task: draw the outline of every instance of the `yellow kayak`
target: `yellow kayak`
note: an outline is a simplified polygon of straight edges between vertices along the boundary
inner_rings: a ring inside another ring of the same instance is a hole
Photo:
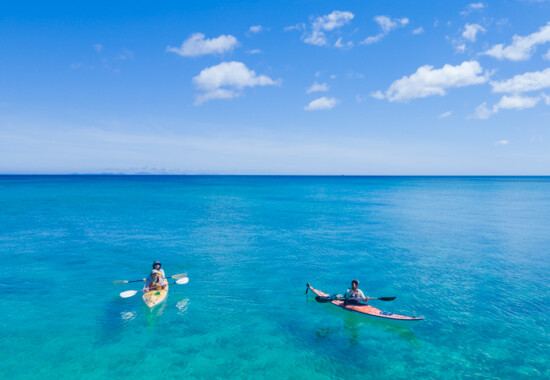
[[[164,289],[157,290],[153,290],[145,293],[144,294],[142,298],[146,305],[151,309],[159,304],[163,301],[164,301],[167,296],[169,288],[168,284]]]

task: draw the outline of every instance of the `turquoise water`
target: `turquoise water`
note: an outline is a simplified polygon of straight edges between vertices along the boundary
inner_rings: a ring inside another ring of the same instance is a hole
[[[123,378],[141,379],[162,376],[189,378],[367,378],[550,378],[550,178],[354,177],[233,177],[35,176],[23,177],[1,176],[0,181],[0,258],[4,265],[1,279],[0,374],[14,379]],[[395,313],[425,316],[425,320],[410,330],[391,327],[316,301],[304,294],[306,282],[329,293],[343,293],[353,278],[358,278],[365,293],[371,296],[398,296],[394,302],[371,301],[373,305]],[[172,286],[166,302],[151,314],[138,296],[123,300],[118,292],[140,288],[141,284],[114,286],[112,280],[142,278],[150,271],[153,260],[160,259],[167,274],[188,272],[190,283]]]

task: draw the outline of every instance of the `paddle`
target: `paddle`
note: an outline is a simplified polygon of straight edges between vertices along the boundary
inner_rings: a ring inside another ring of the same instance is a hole
[[[113,284],[116,285],[120,285],[130,283],[140,282],[147,281],[144,279],[140,279],[142,280],[134,280],[130,281],[126,280],[121,280],[113,281]],[[177,280],[182,278],[187,277],[187,273],[183,273],[181,274],[177,274],[170,277],[167,277],[167,279],[171,278]]]
[[[330,301],[339,300],[344,300],[342,299],[335,299],[331,297],[326,297],[316,296],[315,298],[318,302],[323,303],[332,302]],[[372,298],[374,297],[369,297],[368,300],[375,300],[388,301],[392,301],[397,297],[380,297]]]
[[[132,297],[138,293],[141,292],[145,291],[143,290],[130,290],[120,293],[120,296],[123,298],[128,298]],[[186,284],[189,282],[189,278],[187,277],[186,277],[179,279],[172,283],[171,283],[167,285],[179,284],[177,285]]]

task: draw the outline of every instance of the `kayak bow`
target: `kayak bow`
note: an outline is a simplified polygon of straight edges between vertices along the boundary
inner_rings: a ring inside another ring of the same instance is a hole
[[[159,304],[163,301],[164,301],[168,293],[169,287],[167,284],[166,287],[163,289],[158,290],[154,290],[144,293],[142,298],[146,305],[151,309]]]
[[[421,317],[410,317],[383,311],[367,304],[355,305],[347,305],[341,300],[333,300],[329,302],[336,306],[350,311],[359,313],[370,317],[378,321],[387,322],[400,327],[410,327],[424,319]],[[314,288],[307,283],[308,288],[312,291],[319,297],[330,297],[330,295]]]

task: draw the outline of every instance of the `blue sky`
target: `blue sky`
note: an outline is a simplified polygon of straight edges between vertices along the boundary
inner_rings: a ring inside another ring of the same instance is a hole
[[[424,2],[372,0],[338,2],[314,0],[310,1],[48,2],[20,2],[0,5],[0,173],[97,173],[214,174],[507,175],[550,175],[550,1],[517,0],[470,2]]]

